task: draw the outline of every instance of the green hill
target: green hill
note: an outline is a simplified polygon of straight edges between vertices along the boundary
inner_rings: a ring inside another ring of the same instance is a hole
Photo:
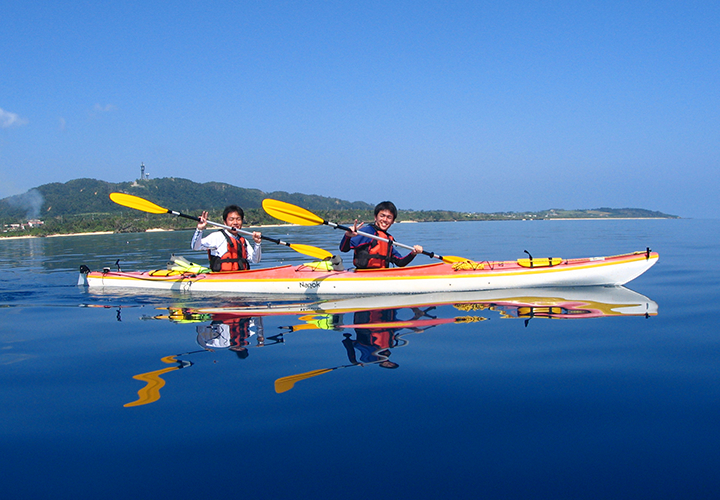
[[[44,184],[23,194],[0,200],[0,220],[4,221],[34,218],[45,218],[94,214],[121,214],[132,210],[113,203],[109,198],[110,192],[124,192],[145,198],[161,206],[187,213],[198,213],[202,210],[217,211],[230,204],[236,204],[246,209],[260,209],[263,198],[272,198],[282,200],[314,210],[365,210],[373,208],[370,204],[363,202],[351,202],[334,198],[296,193],[278,192],[266,193],[257,189],[248,189],[217,182],[197,183],[183,178],[159,178],[134,182],[111,183],[93,179],[77,179],[62,183]]]
[[[281,192],[264,192],[257,189],[248,189],[217,182],[197,183],[183,178],[161,178],[131,182],[113,183],[92,179],[77,179],[66,182],[41,185],[23,194],[0,200],[0,236],[11,236],[20,234],[41,236],[55,234],[81,233],[98,231],[137,232],[159,227],[167,229],[191,229],[196,223],[187,219],[141,212],[115,204],[109,198],[110,192],[122,192],[135,195],[172,210],[195,215],[204,209],[209,211],[211,220],[220,221],[222,209],[229,204],[237,204],[244,208],[246,226],[279,223],[261,209],[261,203],[264,198],[274,198],[306,208],[327,220],[346,222],[356,219],[370,221],[373,217],[373,205],[360,201],[353,202],[316,195]],[[567,210],[559,208],[535,212],[497,212],[493,213],[459,212],[443,210],[419,211],[400,210],[397,221],[544,220],[574,218],[679,218],[661,212],[632,208],[613,209],[609,208]],[[40,219],[43,223],[36,225],[27,223],[31,219]]]

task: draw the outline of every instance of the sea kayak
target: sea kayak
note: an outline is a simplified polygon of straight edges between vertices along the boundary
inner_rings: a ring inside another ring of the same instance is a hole
[[[101,271],[92,271],[82,265],[79,283],[94,289],[147,289],[192,292],[218,292],[243,296],[266,295],[316,297],[454,292],[547,287],[608,286],[623,285],[641,275],[658,261],[658,253],[648,250],[613,256],[567,259],[553,258],[474,262],[440,263],[399,268],[364,270],[337,270],[311,264],[291,265],[243,271],[208,273],[161,269],[152,271],[132,272],[115,271],[107,268]]]

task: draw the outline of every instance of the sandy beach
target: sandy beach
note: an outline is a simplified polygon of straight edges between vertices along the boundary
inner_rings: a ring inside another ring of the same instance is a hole
[[[97,232],[71,233],[63,234],[56,234],[41,236],[30,235],[14,236],[10,236],[0,237],[0,241],[7,240],[29,239],[34,238],[50,238],[70,236],[96,235],[111,234],[115,233],[112,231],[99,231]]]
[[[605,221],[618,220],[665,220],[669,218],[663,217],[630,217],[626,218],[614,217],[607,217],[603,218],[599,217],[593,217],[591,218],[554,218],[532,219],[533,220],[543,220],[550,221],[554,220],[559,221],[576,221],[580,220],[585,221],[592,221],[601,220]],[[523,219],[526,220],[532,220],[530,219]]]
[[[30,235],[6,236],[0,236],[0,241],[7,240],[13,240],[37,238],[50,238],[70,236],[101,235],[114,234],[114,231],[97,231],[95,232],[67,233],[65,234],[55,234],[42,236]],[[294,224],[271,224],[269,225],[247,226],[242,227],[246,230],[255,229],[295,226]],[[143,232],[158,232],[181,231],[192,231],[192,228],[179,229],[149,228]]]

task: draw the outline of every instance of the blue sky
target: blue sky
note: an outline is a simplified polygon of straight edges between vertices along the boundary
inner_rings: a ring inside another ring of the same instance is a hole
[[[142,161],[152,177],[184,177],[198,182],[222,181],[243,187],[317,194],[374,203],[390,198],[401,208],[498,212],[554,208],[639,207],[690,217],[717,216],[720,157],[720,3],[708,1],[528,2],[384,1],[83,2],[70,0],[62,2],[3,2],[0,11],[4,26],[0,33],[0,197],[21,193],[37,185],[86,177],[115,182],[136,179]]]

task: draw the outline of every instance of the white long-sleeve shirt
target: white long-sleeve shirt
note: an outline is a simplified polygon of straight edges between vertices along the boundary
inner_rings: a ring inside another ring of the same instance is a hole
[[[205,250],[209,250],[212,255],[220,257],[228,251],[227,241],[222,232],[226,230],[215,231],[203,238],[203,231],[196,229],[191,242],[191,248],[196,251]],[[253,241],[252,238],[245,238],[246,244],[248,262],[256,264],[260,262],[261,258],[261,244]],[[231,232],[225,231],[233,238],[236,238]]]

